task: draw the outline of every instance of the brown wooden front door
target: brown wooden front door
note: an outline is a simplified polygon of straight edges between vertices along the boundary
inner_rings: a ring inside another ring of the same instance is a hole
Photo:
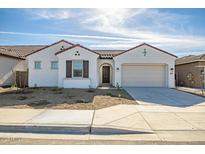
[[[103,66],[102,71],[102,83],[110,83],[110,66]]]

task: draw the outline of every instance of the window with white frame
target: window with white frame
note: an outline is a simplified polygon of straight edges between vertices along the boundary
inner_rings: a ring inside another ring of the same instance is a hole
[[[37,69],[41,69],[41,61],[35,61],[34,64],[34,68]]]
[[[83,77],[83,61],[79,60],[74,60],[73,63],[73,77]]]
[[[51,69],[55,70],[58,69],[58,61],[51,61]]]

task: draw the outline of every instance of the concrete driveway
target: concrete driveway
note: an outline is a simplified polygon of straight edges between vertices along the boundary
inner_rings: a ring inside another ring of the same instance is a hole
[[[176,90],[177,89],[161,88],[124,88],[139,104],[146,105],[163,105],[180,107],[184,107],[196,105],[205,105],[205,98],[191,94]]]

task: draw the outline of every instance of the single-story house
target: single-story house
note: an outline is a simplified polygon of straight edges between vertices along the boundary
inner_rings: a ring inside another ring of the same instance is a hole
[[[43,47],[44,46],[32,46],[28,45],[30,46],[0,46],[0,86],[10,86],[16,82],[16,75],[15,77],[16,71],[26,72],[28,68],[28,63],[25,57],[25,55]]]
[[[108,85],[116,87],[164,87],[175,88],[175,78],[174,73],[176,56],[163,50],[145,43],[139,45],[127,50],[92,50],[79,44],[74,44],[64,40],[61,40],[27,55],[29,71],[29,87],[52,87],[75,88],[95,88],[99,86]]]
[[[175,67],[176,69],[176,84],[177,86],[181,86],[197,88],[201,88],[203,87],[204,69],[204,68],[200,66],[204,66],[205,68],[205,54],[200,54],[202,55],[191,55],[176,59]]]

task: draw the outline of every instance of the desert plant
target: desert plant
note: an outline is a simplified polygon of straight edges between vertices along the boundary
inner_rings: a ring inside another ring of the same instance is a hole
[[[107,92],[106,95],[109,96],[114,97],[114,96],[111,92]]]
[[[51,91],[58,91],[58,88],[52,88]]]
[[[120,90],[120,87],[118,81],[116,85],[117,90]]]
[[[15,83],[11,85],[11,88],[17,88],[17,84]]]

